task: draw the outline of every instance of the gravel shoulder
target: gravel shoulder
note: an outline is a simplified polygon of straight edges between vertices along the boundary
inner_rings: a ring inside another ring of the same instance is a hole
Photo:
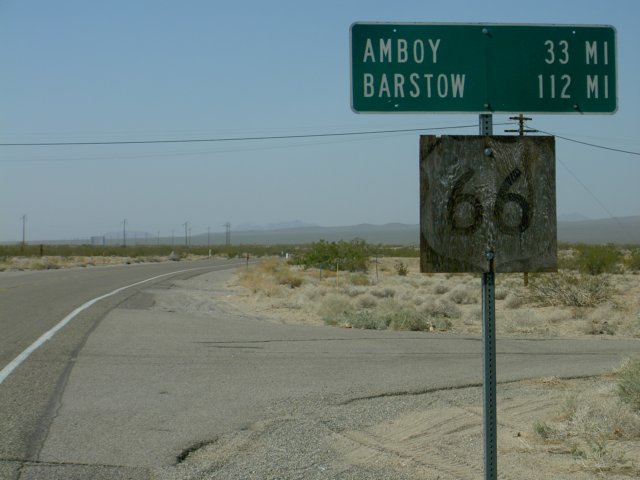
[[[273,479],[280,478],[321,479],[476,479],[482,476],[482,388],[477,386],[424,393],[385,396],[342,402],[327,398],[303,398],[272,405],[268,419],[247,425],[244,429],[227,433],[186,451],[177,466],[156,471],[158,478],[221,479]],[[558,379],[554,377],[498,384],[498,471],[502,479],[627,479],[640,477],[640,435],[630,438],[600,437],[597,443],[587,435],[570,438],[549,438],[540,434],[540,426],[563,421],[568,403],[586,398],[602,404],[615,401],[615,378],[609,374],[591,378]],[[241,272],[224,280],[206,275],[175,284],[175,288],[156,297],[155,309],[210,315],[216,310],[283,324],[321,325],[323,321],[316,311],[306,314],[298,305],[304,301],[303,292],[285,288],[265,294],[240,285]],[[468,323],[466,333],[477,332],[476,326]],[[582,332],[569,329],[570,336],[585,336]]]

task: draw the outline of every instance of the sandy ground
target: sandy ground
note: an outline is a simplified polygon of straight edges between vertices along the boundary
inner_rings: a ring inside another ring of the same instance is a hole
[[[343,405],[316,405],[299,409],[289,405],[290,414],[250,426],[246,431],[233,432],[192,453],[181,468],[189,469],[188,478],[213,478],[454,479],[482,479],[482,391],[478,386],[423,394],[362,400]],[[640,479],[640,419],[617,401],[615,375],[587,379],[538,379],[498,385],[498,470],[500,479]],[[243,286],[241,271],[225,283],[214,283],[207,275],[176,283],[174,288],[157,297],[155,308],[166,311],[182,311],[207,315],[220,308],[283,323],[321,324],[320,299],[311,310],[302,306],[310,302],[308,290],[286,287],[262,290]],[[587,332],[596,317],[606,312],[610,321],[618,322],[618,336],[633,331],[638,312],[638,275],[618,279],[623,287],[617,292],[616,307],[608,306],[609,310],[592,309],[581,313],[556,311],[550,321],[547,308],[521,305],[514,309],[505,305],[515,289],[519,288],[521,277],[509,277],[500,286],[510,291],[500,296],[497,309],[517,311],[525,320],[498,329],[504,334],[594,335]],[[403,297],[400,282],[427,295],[443,296],[466,284],[475,293],[477,280],[474,276],[424,277],[414,272],[399,281],[387,265],[385,276],[369,288],[394,288],[396,297]],[[479,324],[473,319],[479,307],[475,302],[468,303],[457,303],[462,312],[452,330],[478,333]],[[335,293],[334,289],[357,287],[336,285],[336,278],[309,282],[309,288],[326,290],[323,298]],[[278,464],[300,463],[299,471],[283,475]],[[570,328],[561,323],[574,323]]]

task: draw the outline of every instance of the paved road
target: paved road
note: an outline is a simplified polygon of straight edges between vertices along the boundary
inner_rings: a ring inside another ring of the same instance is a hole
[[[385,478],[385,474],[348,471],[343,475],[325,476],[328,451],[320,449],[320,427],[330,430],[344,409],[326,416],[327,409],[358,405],[361,418],[379,418],[384,412],[367,408],[378,398],[401,398],[440,389],[476,385],[481,383],[481,339],[414,332],[355,331],[330,327],[287,326],[244,315],[216,298],[223,298],[228,270],[202,274],[186,283],[171,277],[144,284],[108,298],[79,315],[0,384],[0,478],[14,480],[96,478],[161,479],[230,478]],[[624,356],[640,350],[638,341],[534,339],[503,339],[498,341],[498,377],[500,382],[533,377],[594,375],[618,365]],[[85,276],[61,272],[55,281],[42,274],[0,280],[3,290],[2,305],[12,305],[6,285],[32,284],[42,302],[55,301],[74,291],[68,304],[54,308],[60,318],[84,299],[164,271],[159,266],[124,277],[94,269]],[[195,281],[212,294],[202,310],[158,308],[153,300],[185,288]],[[233,471],[224,471],[224,460],[241,450],[258,452],[255,458]],[[250,442],[275,430],[283,434],[265,445]],[[34,326],[13,337],[27,343],[38,334]],[[204,459],[196,465],[182,460],[198,455]],[[56,319],[49,319],[39,329],[50,328]],[[197,274],[193,272],[178,275],[183,278]],[[85,283],[90,291],[80,293]]]
[[[165,281],[169,278],[186,278],[213,269],[236,268],[242,261],[176,262],[34,272],[5,272],[0,274],[0,369],[6,370],[11,361],[76,308],[90,300],[109,293],[119,288],[151,278],[183,270],[187,271],[158,279],[155,283]],[[110,296],[76,317],[61,331],[37,350],[2,382],[0,389],[0,480],[15,478],[16,465],[7,466],[4,460],[31,460],[36,458],[48,428],[47,420],[57,407],[53,402],[62,392],[74,362],[86,339],[108,312],[147,284],[143,284]]]

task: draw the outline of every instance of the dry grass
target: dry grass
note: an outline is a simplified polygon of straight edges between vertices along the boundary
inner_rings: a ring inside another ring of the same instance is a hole
[[[632,475],[637,472],[635,459],[628,455],[640,442],[640,405],[629,401],[628,388],[631,383],[632,396],[637,398],[640,375],[640,360],[636,359],[627,363],[610,381],[594,381],[593,385],[579,391],[572,391],[567,397],[564,404],[554,417],[535,421],[532,428],[541,441],[549,445],[550,451],[571,455],[582,468],[600,473],[612,472],[621,473],[627,472]]]
[[[278,320],[290,323],[326,323],[345,327],[418,329],[473,333],[481,332],[481,285],[479,276],[474,274],[420,274],[418,258],[402,258],[407,271],[398,275],[395,258],[380,258],[377,272],[352,274],[294,267],[273,259],[265,260],[253,269],[239,271],[240,282],[247,290],[238,293],[237,299],[242,301],[244,308],[253,309]],[[594,277],[573,272],[533,275],[529,287],[524,287],[522,274],[498,274],[496,280],[496,302],[497,330],[500,335],[525,335],[564,336],[609,335],[640,338],[640,276],[630,273]]]
[[[121,265],[128,264],[149,263],[162,262],[171,260],[170,255],[151,255],[134,257],[118,256],[103,256],[99,255],[91,256],[63,256],[51,255],[53,256],[31,257],[22,257],[18,256],[0,257],[0,272],[46,270],[53,270],[67,268],[80,268],[96,266]],[[185,255],[180,258],[187,260],[191,260],[205,258],[204,256],[190,255]]]

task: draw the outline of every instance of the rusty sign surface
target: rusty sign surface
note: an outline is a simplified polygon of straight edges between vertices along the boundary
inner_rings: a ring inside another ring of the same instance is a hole
[[[487,272],[486,252],[495,253],[495,272],[530,272],[555,271],[557,267],[557,237],[555,179],[555,138],[547,136],[518,137],[514,136],[420,136],[421,270],[425,272]]]

